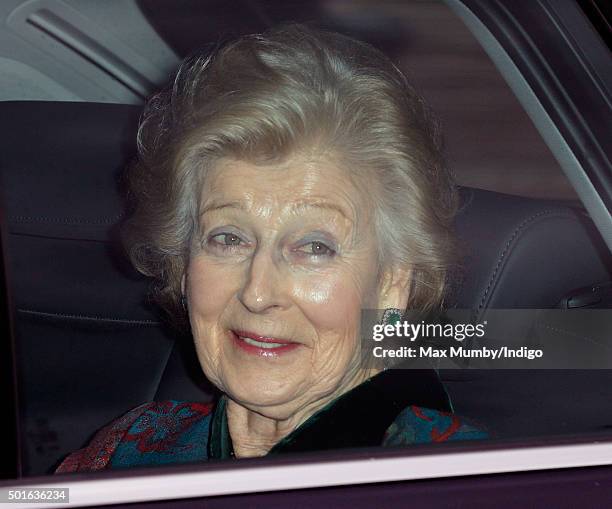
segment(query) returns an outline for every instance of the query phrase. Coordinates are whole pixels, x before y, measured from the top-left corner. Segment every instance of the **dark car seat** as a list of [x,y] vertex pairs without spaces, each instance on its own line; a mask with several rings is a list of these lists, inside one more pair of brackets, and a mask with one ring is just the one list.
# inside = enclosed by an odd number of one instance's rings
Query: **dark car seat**
[[[558,308],[611,308],[610,289],[612,258],[608,249],[589,217],[581,208],[557,201],[531,199],[472,189],[463,189],[461,210],[457,217],[456,224],[462,247],[466,254],[464,261],[465,272],[460,276],[450,306],[471,311],[472,319],[480,323],[488,309],[537,309]],[[486,426],[495,436],[507,438],[604,430],[612,426],[612,371],[552,369],[538,370],[443,370],[441,375],[457,413],[469,416]]]
[[[1,104],[0,184],[8,220],[7,259],[16,312],[17,359],[20,418],[23,441],[23,475],[49,473],[63,456],[83,445],[97,429],[138,404],[155,399],[210,400],[213,391],[200,372],[189,338],[180,338],[162,322],[156,309],[146,299],[149,282],[132,270],[117,247],[116,230],[123,216],[121,175],[126,164],[134,155],[136,126],[140,110],[133,106],[79,103],[7,102]],[[585,213],[562,204],[516,197],[472,189],[463,189],[463,207],[457,221],[458,230],[469,256],[461,282],[455,289],[455,305],[478,313],[489,307],[553,307],[570,292],[609,279],[609,255]],[[530,415],[547,393],[541,390],[536,398],[526,398],[525,376],[513,372],[467,373],[442,371],[457,411],[478,419],[505,435],[525,433]],[[563,389],[567,379],[562,375],[545,387],[552,392]],[[547,431],[556,424],[545,419],[539,426]],[[589,408],[594,427],[608,417],[596,418]],[[583,374],[570,383],[587,383]],[[604,378],[588,378],[589,383],[602,383]],[[600,404],[603,393],[588,403]],[[524,399],[517,406],[516,395]],[[509,397],[499,395],[507,389]]]
[[193,355],[186,355],[190,362],[182,363],[183,345],[188,352],[191,342],[183,341],[165,327],[157,312],[147,301],[148,281],[134,272],[117,248],[116,227],[123,217],[120,176],[128,160],[134,156],[136,129],[140,108],[131,106],[81,103],[5,102],[0,105],[1,130],[0,171],[3,201],[8,218],[7,263],[16,312],[16,340],[20,419],[23,441],[23,474],[29,475],[47,472],[67,453],[84,445],[94,431],[134,406],[158,398],[181,397],[185,399],[202,400],[212,397],[203,377],[199,376]]

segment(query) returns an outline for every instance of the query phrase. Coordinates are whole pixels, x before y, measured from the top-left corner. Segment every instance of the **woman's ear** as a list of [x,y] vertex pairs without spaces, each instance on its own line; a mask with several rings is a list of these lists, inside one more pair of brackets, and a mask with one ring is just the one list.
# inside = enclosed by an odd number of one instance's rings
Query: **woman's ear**
[[379,296],[379,309],[396,308],[403,311],[407,308],[411,281],[413,272],[411,268],[395,267],[384,272],[382,277],[381,288]]

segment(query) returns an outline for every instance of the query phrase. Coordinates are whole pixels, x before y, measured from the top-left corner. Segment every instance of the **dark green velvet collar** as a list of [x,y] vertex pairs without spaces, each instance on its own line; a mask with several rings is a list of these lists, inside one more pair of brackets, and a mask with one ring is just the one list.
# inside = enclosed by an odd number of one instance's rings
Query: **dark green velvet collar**
[[[450,401],[435,371],[422,369],[412,369],[408,370],[394,369],[380,373],[341,396],[314,414],[295,430],[280,441],[269,451],[269,455],[290,452],[304,452],[308,451],[380,446],[385,432],[402,410],[411,405],[419,406],[444,411],[451,411]],[[232,442],[229,432],[226,411],[227,396],[222,396],[216,406],[212,419],[209,443],[209,459],[225,459],[234,457]]]

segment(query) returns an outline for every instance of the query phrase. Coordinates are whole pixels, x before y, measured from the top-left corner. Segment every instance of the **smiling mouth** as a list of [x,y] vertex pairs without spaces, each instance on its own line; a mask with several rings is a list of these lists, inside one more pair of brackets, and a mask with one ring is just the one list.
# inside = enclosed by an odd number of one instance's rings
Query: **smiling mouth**
[[293,350],[299,346],[299,343],[283,339],[261,336],[252,332],[231,330],[234,340],[238,347],[247,352],[253,354],[266,357],[275,357],[283,353]]
[[270,349],[277,348],[281,346],[286,345],[286,343],[268,342],[264,342],[260,341],[247,337],[241,336],[237,336],[242,340],[248,344],[252,345],[257,347]]

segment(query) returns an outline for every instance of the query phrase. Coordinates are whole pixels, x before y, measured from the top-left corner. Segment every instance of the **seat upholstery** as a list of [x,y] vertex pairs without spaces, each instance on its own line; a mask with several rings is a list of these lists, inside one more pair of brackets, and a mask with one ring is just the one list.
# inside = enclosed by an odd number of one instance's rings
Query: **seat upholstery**
[[450,306],[473,310],[474,319],[481,320],[487,309],[512,309],[517,308],[540,309],[555,307],[571,292],[593,284],[610,281],[611,260],[610,253],[590,219],[582,209],[563,202],[525,198],[476,189],[464,188],[461,192],[461,206],[456,222],[464,268],[463,273],[457,275],[456,287]]
[[[524,198],[474,189],[461,189],[461,208],[456,220],[464,269],[456,278],[454,291],[448,306],[471,311],[472,320],[483,322],[489,309],[542,309],[571,306],[572,296],[580,296],[594,286],[611,281],[612,258],[600,235],[584,211],[561,202]],[[612,408],[609,404],[612,393],[612,372],[608,370],[444,370],[440,373],[457,413],[472,417],[489,429],[493,436],[505,438],[600,431],[606,430],[612,423]],[[610,307],[609,296],[591,307]]]
[[210,399],[205,380],[193,368],[193,360],[186,369],[181,361],[191,344],[184,338],[175,341],[175,334],[164,326],[156,310],[146,300],[149,282],[135,273],[117,248],[116,226],[122,219],[121,175],[126,163],[135,154],[135,134],[140,108],[120,105],[73,103],[1,103],[2,148],[0,152],[0,175],[8,223],[7,262],[16,310],[16,331],[19,401],[23,450],[23,474],[29,475],[47,472],[67,453],[82,446],[95,430],[129,409],[157,397],[179,397],[196,400]]
[[[0,104],[0,183],[8,219],[7,260],[16,309],[18,384],[24,449],[22,453],[24,476],[49,472],[65,454],[83,445],[93,432],[128,409],[148,400],[166,398],[208,400],[212,391],[199,370],[189,338],[179,338],[165,326],[154,306],[147,302],[148,281],[133,272],[117,247],[117,227],[123,216],[122,171],[135,152],[136,125],[140,111],[136,106],[78,103],[8,102]],[[488,307],[552,307],[570,290],[608,279],[609,262],[598,236],[585,214],[558,203],[525,199],[472,189],[462,190],[463,207],[456,224],[468,259],[461,278],[457,278],[454,305],[480,313]],[[487,419],[488,404],[474,405],[471,391],[477,384],[481,395],[488,389],[479,378],[451,375],[447,378],[457,410]]]

